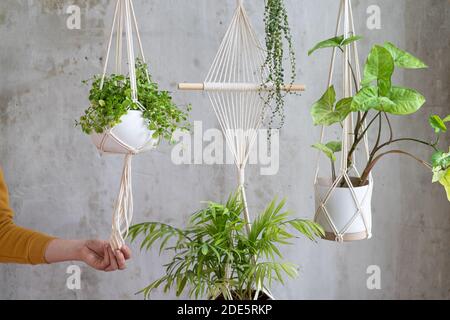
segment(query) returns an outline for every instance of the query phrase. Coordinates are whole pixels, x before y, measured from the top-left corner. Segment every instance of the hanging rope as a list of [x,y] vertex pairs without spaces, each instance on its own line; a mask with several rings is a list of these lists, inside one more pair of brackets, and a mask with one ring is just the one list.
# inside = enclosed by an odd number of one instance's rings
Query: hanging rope
[[[143,62],[146,63],[136,17],[132,0],[117,0],[112,24],[103,72],[100,85],[100,89],[102,89],[106,75],[110,58],[114,34],[116,35],[115,58],[115,74],[122,74],[123,52],[123,37],[125,31],[128,69],[128,73],[130,80],[131,98],[141,111],[145,110],[138,99],[138,90],[137,88],[134,43],[134,34],[136,37],[141,57]],[[111,246],[114,250],[119,249],[125,244],[125,240],[133,215],[133,204],[131,170],[132,156],[155,147],[158,142],[149,138],[147,142],[141,146],[132,146],[121,140],[115,133],[115,127],[108,130],[102,135],[100,144],[97,147],[101,153],[111,153],[106,147],[111,141],[121,147],[125,156],[119,191],[114,207],[112,225],[112,232],[110,238],[110,242]],[[150,82],[149,76],[147,71],[147,78]]]
[[[347,238],[346,233],[359,217],[361,217],[366,231],[366,238],[371,238],[371,227],[362,208],[364,204],[368,201],[368,196],[372,189],[373,181],[372,175],[370,175],[368,188],[362,199],[359,199],[349,175],[352,170],[359,176],[356,161],[356,156],[353,155],[352,165],[349,169],[346,156],[353,142],[354,123],[352,113],[343,121],[342,134],[342,154],[339,175],[331,185],[324,198],[320,200],[314,219],[316,222],[320,215],[324,216],[332,229],[335,236],[335,241],[342,242],[347,239],[350,240],[351,236]],[[348,222],[340,229],[336,225],[326,205],[336,190],[343,180],[344,180],[355,203],[357,210]],[[360,90],[361,76],[357,45],[355,42],[344,48],[343,57],[343,97],[351,97],[354,91]],[[351,0],[341,0],[338,15],[336,27],[335,36],[339,36],[340,29],[342,27],[345,39],[355,35],[355,28],[354,24]],[[331,86],[333,82],[333,77],[336,61],[336,48],[333,48],[328,80],[328,84],[327,88]],[[319,183],[320,163],[321,152],[318,152],[317,163],[314,181],[316,187]],[[367,134],[365,134],[363,139],[366,158],[369,159],[370,152]],[[353,88],[351,63],[354,61],[356,82],[359,87]],[[323,143],[325,138],[325,127],[321,126],[320,143]],[[367,124],[365,122],[361,129],[363,132]],[[343,27],[341,25],[343,19]]]
[[[207,92],[228,146],[233,156],[237,169],[239,189],[244,207],[244,216],[246,223],[247,231],[250,232],[250,219],[245,188],[245,170],[251,150],[256,140],[258,131],[263,124],[265,112],[265,101],[268,91],[274,89],[273,84],[263,85],[268,74],[268,70],[262,67],[265,61],[266,53],[260,43],[241,0],[237,0],[237,6],[230,25],[223,39],[205,80],[204,83],[179,83],[179,90],[203,90]],[[305,91],[305,85],[294,84],[282,86],[284,91]]]

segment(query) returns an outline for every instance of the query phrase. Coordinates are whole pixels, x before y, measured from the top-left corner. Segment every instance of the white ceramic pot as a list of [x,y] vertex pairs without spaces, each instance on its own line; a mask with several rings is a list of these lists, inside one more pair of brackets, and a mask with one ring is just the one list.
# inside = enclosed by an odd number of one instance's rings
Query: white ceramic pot
[[[331,194],[325,205],[330,217],[337,229],[340,233],[351,223],[342,238],[343,241],[351,241],[367,239],[371,238],[372,220],[372,215],[371,204],[373,187],[373,183],[369,182],[367,185],[353,188],[357,200],[362,210],[363,217],[359,215],[351,222],[358,209],[350,189],[346,187],[337,187]],[[315,193],[316,213],[318,209],[320,211],[316,217],[316,222],[323,226],[326,233],[325,239],[336,241],[336,237],[323,209],[319,209],[321,205],[321,201],[325,199],[331,187],[332,183],[331,179],[319,178],[315,187]]]
[[[142,112],[137,110],[131,110],[121,117],[121,122],[113,128],[111,130],[111,134],[109,135],[105,132],[101,134],[93,133],[91,136],[93,142],[100,151],[108,153],[124,154],[128,154],[130,151],[128,147],[130,147],[134,150],[145,151],[153,148],[158,144],[158,139],[153,139],[152,136],[154,132],[148,129],[148,121],[142,117]],[[103,142],[103,148],[102,145],[102,140]]]

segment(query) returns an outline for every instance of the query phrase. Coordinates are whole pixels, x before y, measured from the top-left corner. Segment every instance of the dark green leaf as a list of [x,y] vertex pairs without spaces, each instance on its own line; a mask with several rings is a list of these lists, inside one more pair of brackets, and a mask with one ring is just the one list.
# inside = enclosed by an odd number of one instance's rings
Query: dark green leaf
[[344,39],[344,36],[337,36],[339,37],[334,37],[320,42],[313,47],[313,48],[308,51],[308,55],[310,55],[317,50],[325,48],[339,47]]

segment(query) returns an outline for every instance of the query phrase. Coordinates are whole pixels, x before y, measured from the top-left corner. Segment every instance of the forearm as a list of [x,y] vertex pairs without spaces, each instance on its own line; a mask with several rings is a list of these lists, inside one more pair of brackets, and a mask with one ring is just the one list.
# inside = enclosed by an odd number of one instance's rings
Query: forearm
[[49,263],[54,263],[68,261],[82,261],[82,250],[86,244],[86,240],[72,240],[54,239],[49,243],[45,252],[45,260]]
[[45,264],[44,254],[48,244],[55,238],[40,233],[17,226],[9,219],[4,219],[0,211],[0,263],[40,264]]

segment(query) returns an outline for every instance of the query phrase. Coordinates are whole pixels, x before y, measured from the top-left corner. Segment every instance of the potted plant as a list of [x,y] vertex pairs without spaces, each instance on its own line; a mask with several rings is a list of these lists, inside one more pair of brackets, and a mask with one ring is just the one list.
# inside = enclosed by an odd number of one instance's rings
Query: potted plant
[[265,0],[265,10],[264,14],[265,32],[266,59],[262,68],[264,75],[266,75],[266,82],[263,84],[274,88],[268,92],[268,96],[264,96],[266,108],[271,111],[268,122],[269,129],[276,128],[280,129],[284,125],[285,117],[284,109],[285,103],[285,95],[291,91],[282,89],[285,87],[285,70],[284,61],[287,56],[290,66],[290,85],[293,85],[296,77],[296,58],[286,6],[283,0]]
[[[351,221],[351,226],[347,231],[349,235],[345,240],[355,240],[367,238],[366,230],[370,230],[371,222],[371,209],[372,185],[370,181],[371,172],[381,159],[394,154],[407,156],[430,168],[430,164],[411,153],[397,147],[400,142],[407,142],[428,147],[434,151],[433,162],[435,174],[434,181],[439,181],[448,187],[449,167],[449,156],[437,148],[439,140],[430,142],[413,137],[396,137],[391,119],[392,116],[405,116],[418,112],[425,102],[425,98],[414,89],[392,85],[392,78],[395,68],[418,69],[427,67],[421,60],[389,43],[382,45],[375,45],[371,50],[365,63],[362,82],[358,83],[355,73],[355,63],[347,59],[355,89],[360,88],[355,94],[341,99],[337,101],[334,86],[330,86],[319,100],[312,105],[311,114],[315,125],[330,126],[341,126],[351,115],[355,121],[350,146],[343,151],[342,141],[331,141],[327,143],[318,143],[312,146],[324,153],[330,160],[331,173],[329,178],[319,178],[316,187],[316,209],[323,205],[322,199],[326,199],[326,210],[338,231],[344,228]],[[354,158],[355,152],[361,148],[370,129],[376,131],[375,142],[369,147],[367,160],[360,175],[356,173],[348,179],[338,179],[335,166],[336,155],[340,155],[341,159],[347,163],[348,173],[355,167]],[[311,54],[318,49],[329,48],[337,48],[344,53],[344,47],[362,38],[356,35],[346,38],[339,36],[321,42],[308,52]],[[434,116],[430,122],[438,133],[446,131],[445,122],[450,120],[448,117],[444,119]],[[333,226],[325,214],[316,219],[325,229],[327,236],[332,237]],[[354,216],[357,211],[363,212],[363,216]],[[350,183],[353,191],[349,192]],[[386,134],[387,141],[382,140]],[[328,191],[334,187],[334,192]]]
[[[135,150],[145,147],[153,147],[161,138],[171,142],[173,132],[177,129],[186,130],[190,127],[187,122],[189,106],[184,111],[177,107],[173,102],[169,92],[159,90],[157,84],[153,82],[149,73],[147,65],[139,57],[136,61],[136,83],[138,95],[138,100],[132,99],[132,94],[130,76],[112,74],[103,78],[98,75],[93,77],[89,97],[90,105],[77,123],[85,133],[91,136],[96,146],[103,151],[114,153],[129,153],[128,147]],[[112,130],[116,139],[105,139],[106,134]],[[91,81],[84,81],[85,85]]]
[[190,297],[215,299],[238,300],[267,299],[271,298],[268,289],[274,281],[283,283],[285,276],[293,277],[297,276],[297,268],[295,264],[277,261],[283,257],[278,246],[290,243],[295,237],[304,236],[312,240],[323,235],[323,229],[314,222],[290,217],[290,212],[284,210],[285,200],[278,203],[275,198],[262,213],[252,222],[250,234],[246,232],[246,221],[242,218],[243,204],[238,191],[230,196],[226,204],[208,202],[206,207],[192,215],[187,229],[180,229],[160,222],[149,222],[137,224],[130,228],[129,236],[133,242],[138,236],[142,236],[141,249],[150,250],[159,241],[159,252],[167,251],[173,254],[171,261],[166,265],[166,274],[140,291],[147,299],[156,288],[163,286],[165,292],[175,287],[177,296],[186,291]]

